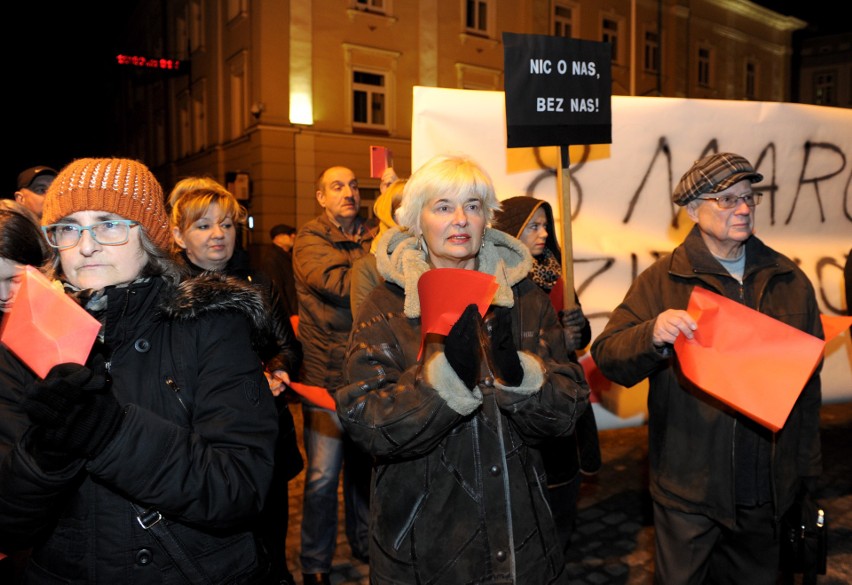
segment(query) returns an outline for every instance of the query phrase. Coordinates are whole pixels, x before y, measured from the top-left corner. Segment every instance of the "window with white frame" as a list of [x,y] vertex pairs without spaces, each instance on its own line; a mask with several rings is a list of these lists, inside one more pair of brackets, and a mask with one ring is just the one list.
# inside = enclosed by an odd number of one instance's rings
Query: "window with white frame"
[[356,69],[352,73],[352,116],[353,126],[365,128],[387,129],[387,103],[386,76],[380,72],[360,70]]
[[620,46],[619,42],[620,30],[620,21],[611,17],[604,17],[602,20],[602,28],[601,41],[611,43],[611,57],[613,63],[620,63]]
[[491,37],[491,28],[490,24],[493,0],[464,0],[464,13],[465,31],[470,34],[487,37]]
[[697,82],[699,86],[707,88],[711,87],[713,60],[713,51],[708,47],[702,46],[698,48],[697,63]]
[[555,36],[570,38],[574,36],[573,33],[577,25],[576,21],[576,13],[579,9],[571,4],[563,2],[555,2],[553,6],[553,24],[552,29]]
[[400,56],[400,52],[344,43],[345,65],[347,83],[346,90],[346,114],[349,121],[349,130],[373,131],[390,134],[395,131],[395,99],[396,73]]
[[659,33],[655,30],[645,30],[644,57],[644,71],[655,74],[660,72],[660,42]]

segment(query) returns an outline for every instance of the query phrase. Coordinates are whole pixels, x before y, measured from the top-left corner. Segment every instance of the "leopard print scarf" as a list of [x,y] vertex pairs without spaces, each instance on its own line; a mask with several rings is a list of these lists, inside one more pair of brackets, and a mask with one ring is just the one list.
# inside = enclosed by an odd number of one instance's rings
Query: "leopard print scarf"
[[550,291],[556,282],[561,276],[561,266],[550,249],[545,248],[544,252],[540,255],[534,258],[534,264],[530,276],[535,283],[546,292]]

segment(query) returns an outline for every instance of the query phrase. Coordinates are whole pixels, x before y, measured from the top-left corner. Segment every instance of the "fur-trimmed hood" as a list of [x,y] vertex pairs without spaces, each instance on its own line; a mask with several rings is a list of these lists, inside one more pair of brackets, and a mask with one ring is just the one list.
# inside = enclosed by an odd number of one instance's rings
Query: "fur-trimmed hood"
[[164,318],[175,321],[188,321],[198,319],[206,315],[227,312],[243,314],[252,326],[252,340],[256,349],[263,352],[271,351],[270,343],[275,344],[274,330],[271,318],[271,312],[261,293],[249,283],[235,277],[216,272],[203,272],[197,276],[184,280],[163,299],[159,311]]
[[[419,239],[406,229],[395,227],[385,232],[379,240],[376,251],[377,269],[386,281],[393,282],[405,290],[404,314],[409,318],[419,318],[421,310],[417,285],[421,275],[432,268],[427,261],[425,252],[421,248]],[[496,277],[498,289],[492,302],[496,306],[512,307],[514,303],[512,287],[528,275],[533,265],[533,260],[526,246],[515,238],[498,230],[486,228],[481,249],[477,257],[477,265],[476,270]]]

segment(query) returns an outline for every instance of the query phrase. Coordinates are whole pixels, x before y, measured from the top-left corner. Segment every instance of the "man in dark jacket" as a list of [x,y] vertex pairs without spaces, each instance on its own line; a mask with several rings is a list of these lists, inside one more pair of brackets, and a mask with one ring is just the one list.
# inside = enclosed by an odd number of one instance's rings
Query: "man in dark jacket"
[[701,287],[727,297],[817,337],[823,333],[813,286],[793,261],[770,248],[753,235],[756,208],[761,196],[751,185],[764,179],[744,157],[724,152],[697,160],[675,188],[673,198],[696,224],[681,245],[640,274],[591,347],[593,358],[606,377],[629,387],[648,377],[650,484],[654,507],[657,583],[739,583],[774,585],[779,561],[778,519],[791,504],[800,484],[813,485],[822,468],[818,425],[821,396],[819,366],[805,385],[783,428],[775,433],[717,401],[689,382],[681,371],[672,346],[679,335],[693,338],[697,323],[686,311],[693,287]]
[[[297,235],[293,254],[299,309],[299,335],[304,351],[302,382],[325,388],[332,394],[343,384],[342,367],[352,323],[350,303],[350,270],[354,261],[368,253],[372,239],[359,216],[360,198],[358,182],[352,170],[336,165],[323,171],[318,178],[316,197],[325,212],[302,227]],[[370,460],[345,436],[336,413],[303,401],[304,440],[307,457],[300,558],[305,584],[327,584],[335,547],[337,528],[337,501],[338,479],[343,465],[347,537],[355,557],[366,561],[368,546]]]
[[295,287],[295,279],[293,269],[292,251],[297,231],[294,227],[284,224],[277,224],[270,229],[270,237],[273,243],[268,246],[267,256],[264,261],[263,270],[275,284],[280,292],[283,305],[286,309],[289,317],[298,316],[298,302]]

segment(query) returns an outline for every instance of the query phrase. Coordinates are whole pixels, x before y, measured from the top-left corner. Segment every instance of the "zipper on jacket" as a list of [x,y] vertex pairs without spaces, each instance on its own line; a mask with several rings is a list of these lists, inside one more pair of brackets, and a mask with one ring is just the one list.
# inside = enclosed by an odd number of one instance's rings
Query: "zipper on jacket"
[[166,385],[170,387],[178,401],[184,410],[188,413],[190,412],[187,406],[180,396],[180,388],[172,377],[166,377],[165,381]]

